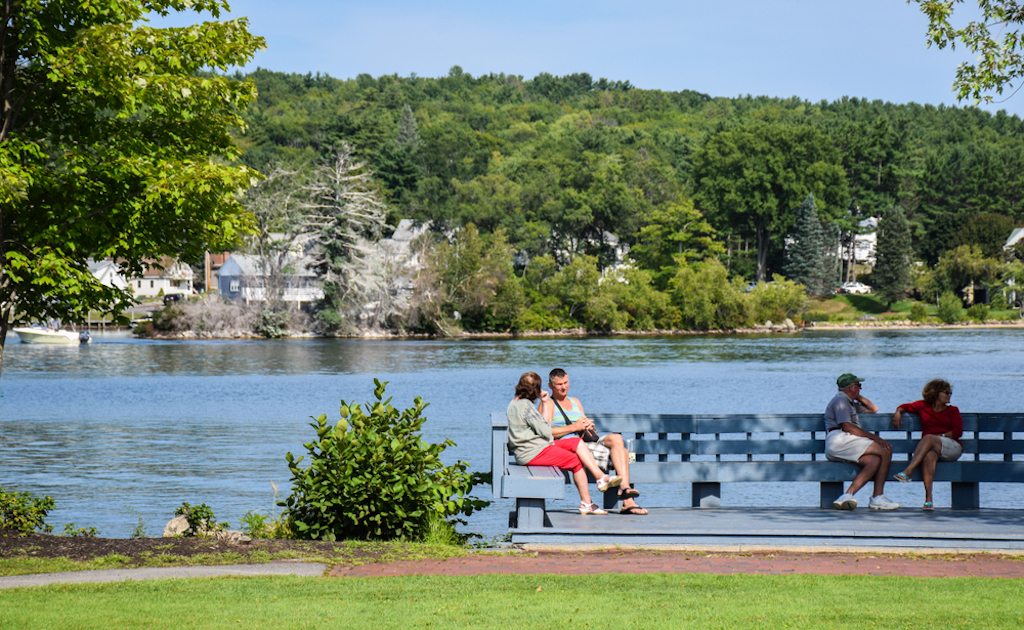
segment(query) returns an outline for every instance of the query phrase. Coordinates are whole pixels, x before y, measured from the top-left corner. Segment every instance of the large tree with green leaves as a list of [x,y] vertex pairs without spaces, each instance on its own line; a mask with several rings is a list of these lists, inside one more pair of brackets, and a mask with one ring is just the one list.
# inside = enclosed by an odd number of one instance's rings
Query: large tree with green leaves
[[893,303],[903,298],[911,283],[911,235],[910,228],[902,208],[896,204],[891,204],[879,219],[876,237],[876,262],[872,275],[875,290],[890,308]]
[[954,24],[955,7],[964,0],[906,0],[918,4],[929,20],[927,40],[929,46],[934,44],[941,48],[948,46],[952,49],[959,43],[976,55],[976,64],[960,63],[952,86],[959,100],[970,98],[976,102],[992,102],[992,93],[999,94],[1014,87],[1014,82],[1024,78],[1024,40],[1019,30],[1024,21],[1024,5],[1016,0],[977,0],[981,16],[979,20],[966,22],[961,28]]
[[140,273],[148,260],[164,256],[198,260],[205,249],[224,249],[251,222],[234,194],[255,180],[256,172],[229,163],[239,153],[227,131],[243,124],[239,114],[255,96],[255,85],[211,73],[247,63],[264,42],[248,32],[246,20],[212,21],[181,28],[154,28],[146,24],[147,16],[190,10],[217,18],[229,7],[223,0],[102,0],[94,3],[69,0],[6,0],[0,24],[0,226],[0,365],[9,322],[40,318],[83,320],[91,308],[119,313],[130,304],[131,294],[99,284],[87,270],[87,259],[115,258],[125,273]]
[[787,247],[785,273],[787,279],[805,286],[809,295],[825,295],[835,281],[835,266],[829,253],[832,243],[828,237],[817,212],[813,193],[801,204],[798,218],[791,236],[793,242]]
[[694,179],[697,183],[695,199],[699,209],[707,213],[712,224],[722,232],[737,230],[739,235],[757,241],[757,281],[765,280],[767,271],[767,258],[775,235],[785,234],[796,221],[797,207],[812,192],[827,217],[846,205],[848,186],[838,151],[829,137],[811,126],[755,123],[720,132],[712,136],[694,158]]

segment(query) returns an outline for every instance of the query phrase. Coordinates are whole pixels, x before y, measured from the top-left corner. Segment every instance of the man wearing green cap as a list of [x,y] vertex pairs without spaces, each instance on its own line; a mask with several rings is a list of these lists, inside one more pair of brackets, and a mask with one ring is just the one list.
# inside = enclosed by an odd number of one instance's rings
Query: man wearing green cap
[[861,428],[858,412],[877,413],[878,407],[861,394],[863,379],[851,373],[844,373],[837,379],[838,393],[829,403],[825,411],[826,444],[825,453],[828,460],[856,463],[862,468],[845,493],[832,502],[836,509],[852,510],[858,505],[853,496],[870,479],[874,478],[874,492],[869,504],[871,510],[895,510],[900,506],[883,495],[883,491],[891,461],[892,447],[887,441]]

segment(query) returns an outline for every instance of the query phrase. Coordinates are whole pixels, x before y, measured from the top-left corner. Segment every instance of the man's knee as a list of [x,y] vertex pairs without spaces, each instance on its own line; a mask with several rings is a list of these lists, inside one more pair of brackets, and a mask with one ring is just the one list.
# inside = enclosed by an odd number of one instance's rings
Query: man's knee
[[624,442],[621,434],[616,433],[612,433],[605,436],[603,440],[604,445],[610,449],[620,447],[624,447]]

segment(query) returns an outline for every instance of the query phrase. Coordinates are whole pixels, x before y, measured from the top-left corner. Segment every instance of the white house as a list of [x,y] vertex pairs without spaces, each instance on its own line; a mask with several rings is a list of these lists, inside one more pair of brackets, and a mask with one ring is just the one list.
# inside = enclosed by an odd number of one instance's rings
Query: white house
[[874,217],[869,217],[859,222],[860,227],[865,233],[854,235],[854,254],[856,262],[874,266],[875,262],[875,255],[877,239],[877,231],[878,219]]
[[114,261],[110,259],[106,259],[98,261],[90,259],[87,262],[89,270],[98,281],[102,284],[109,287],[121,289],[126,289],[129,285],[128,281],[123,277]]
[[[238,254],[232,254],[220,268],[218,275],[218,289],[222,295],[235,300],[241,300],[246,303],[266,301],[266,279],[257,256]],[[311,259],[290,256],[284,265],[282,298],[284,302],[307,303],[322,299],[324,294],[315,273],[307,267]]]
[[1012,231],[1005,244],[1003,248],[1007,250],[1012,248],[1019,242],[1024,238],[1024,227],[1016,228]]
[[191,267],[168,257],[164,257],[158,261],[151,262],[140,277],[133,277],[128,279],[128,284],[136,297],[145,298],[153,298],[163,295],[177,293],[189,295],[193,293],[193,282],[194,274]]

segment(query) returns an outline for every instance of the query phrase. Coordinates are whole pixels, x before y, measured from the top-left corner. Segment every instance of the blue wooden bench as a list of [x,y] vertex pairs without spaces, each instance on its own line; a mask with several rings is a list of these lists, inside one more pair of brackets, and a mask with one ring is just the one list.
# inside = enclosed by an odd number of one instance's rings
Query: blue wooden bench
[[[720,507],[722,482],[819,482],[820,506],[829,508],[860,469],[854,464],[826,461],[824,454],[825,436],[823,414],[674,415],[670,414],[590,414],[600,434],[616,432],[633,441],[636,462],[629,465],[631,483],[637,485],[656,483],[692,483],[692,507]],[[964,454],[958,462],[939,462],[934,480],[952,483],[952,509],[975,509],[979,508],[979,482],[1024,482],[1024,461],[1012,457],[1024,452],[1024,413],[964,413]],[[515,498],[517,527],[543,528],[546,499],[563,499],[570,476],[557,468],[516,465],[507,452],[507,421],[503,412],[492,413],[492,491],[495,498]],[[870,432],[887,431],[894,453],[910,454],[920,437],[920,420],[915,414],[903,414],[904,426],[899,432],[890,430],[891,414],[861,414],[861,425]],[[604,493],[605,509],[614,508],[618,499],[616,488]],[[901,469],[898,459],[892,466],[893,474]],[[920,482],[919,469],[913,477]]]

